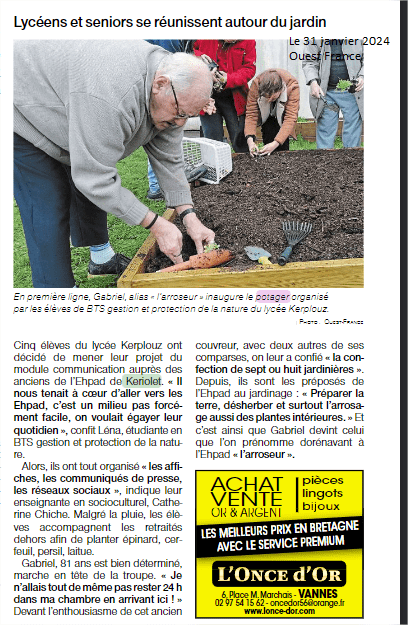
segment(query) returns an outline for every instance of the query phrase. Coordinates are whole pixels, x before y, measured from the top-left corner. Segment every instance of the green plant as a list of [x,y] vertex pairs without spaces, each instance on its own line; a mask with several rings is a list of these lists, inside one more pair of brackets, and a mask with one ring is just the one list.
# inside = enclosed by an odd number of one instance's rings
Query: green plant
[[219,249],[220,247],[217,243],[213,242],[204,247],[204,252],[208,252]]
[[336,89],[343,92],[347,90],[351,87],[352,83],[351,81],[347,80],[339,80],[336,86]]

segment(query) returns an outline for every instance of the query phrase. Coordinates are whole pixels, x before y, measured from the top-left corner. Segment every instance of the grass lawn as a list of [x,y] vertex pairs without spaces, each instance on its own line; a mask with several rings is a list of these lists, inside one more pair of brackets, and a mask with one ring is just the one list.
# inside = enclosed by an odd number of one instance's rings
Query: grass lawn
[[[146,200],[146,195],[148,190],[147,169],[147,159],[145,151],[141,148],[119,163],[117,167],[122,180],[123,185],[134,193],[136,197],[154,211],[163,214],[166,203]],[[108,214],[108,224],[110,240],[113,248],[117,251],[132,258],[148,235],[148,231],[139,226],[129,226],[116,217]],[[14,288],[21,288],[32,287],[31,274],[24,234],[17,205],[14,202]],[[117,277],[96,278],[88,279],[89,248],[71,248],[71,254],[73,271],[77,285],[81,288],[107,288],[116,286]],[[316,143],[311,143],[305,140],[301,136],[295,141],[291,141],[290,150],[316,149]],[[338,136],[335,142],[335,148],[343,148],[341,140]]]
[[[148,189],[147,170],[147,157],[145,151],[141,148],[119,163],[117,167],[122,180],[122,184],[134,193],[143,203],[156,212],[162,214],[166,208],[164,202],[145,200]],[[108,214],[108,224],[110,240],[113,248],[118,252],[132,258],[148,235],[148,231],[140,226],[129,226],[116,217]],[[24,234],[18,208],[14,201],[14,288],[32,287],[31,274]],[[79,248],[71,247],[71,255],[73,271],[77,285],[81,288],[101,288],[116,287],[117,277],[113,276],[103,278],[97,277],[88,280],[89,248]]]

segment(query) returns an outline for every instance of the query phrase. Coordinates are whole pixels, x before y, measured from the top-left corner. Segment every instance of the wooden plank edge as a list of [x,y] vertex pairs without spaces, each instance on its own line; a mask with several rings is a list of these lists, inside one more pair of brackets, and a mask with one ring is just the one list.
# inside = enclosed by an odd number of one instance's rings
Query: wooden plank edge
[[269,267],[259,267],[242,271],[235,271],[228,267],[203,270],[190,270],[165,274],[160,272],[147,274],[143,273],[134,274],[130,284],[131,288],[170,288],[174,287],[185,288],[208,288],[210,282],[225,282],[224,288],[235,288],[236,284],[242,282],[242,287],[251,286],[247,283],[252,283],[260,288],[267,288],[275,286],[284,287],[314,286],[318,288],[362,288],[364,284],[364,259],[341,259],[326,261],[312,261],[305,263],[291,263],[283,267],[276,265]]

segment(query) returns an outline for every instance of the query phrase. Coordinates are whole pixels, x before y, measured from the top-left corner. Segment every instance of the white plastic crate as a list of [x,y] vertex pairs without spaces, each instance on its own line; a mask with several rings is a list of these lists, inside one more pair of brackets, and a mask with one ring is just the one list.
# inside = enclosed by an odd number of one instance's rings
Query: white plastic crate
[[202,164],[208,166],[208,172],[199,180],[212,184],[218,184],[220,180],[232,171],[232,163],[231,150],[229,144],[204,138],[189,139],[183,138],[182,144],[183,150],[183,160],[187,166],[196,166]]

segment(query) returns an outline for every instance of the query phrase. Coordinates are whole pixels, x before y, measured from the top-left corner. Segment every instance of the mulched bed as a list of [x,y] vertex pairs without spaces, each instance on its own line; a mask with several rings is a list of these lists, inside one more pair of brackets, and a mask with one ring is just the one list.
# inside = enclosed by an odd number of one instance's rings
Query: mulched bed
[[[200,220],[215,232],[215,241],[222,247],[232,250],[237,257],[228,266],[241,270],[256,267],[256,263],[247,258],[243,248],[248,245],[261,247],[271,253],[270,261],[275,264],[287,244],[282,228],[283,221],[312,222],[313,229],[306,239],[295,247],[289,262],[316,261],[326,259],[363,258],[363,149],[343,149],[330,151],[324,150],[281,152],[253,160],[249,155],[240,155],[233,159],[233,172],[217,185],[203,185],[192,190],[193,200]],[[146,272],[153,272],[172,263],[161,252],[150,264]],[[196,251],[192,240],[183,235],[183,257],[186,261]]]

